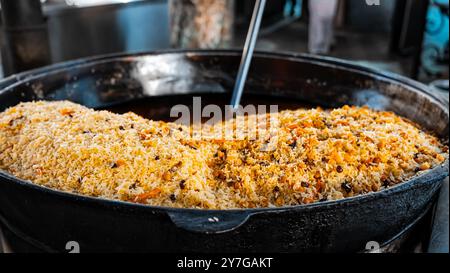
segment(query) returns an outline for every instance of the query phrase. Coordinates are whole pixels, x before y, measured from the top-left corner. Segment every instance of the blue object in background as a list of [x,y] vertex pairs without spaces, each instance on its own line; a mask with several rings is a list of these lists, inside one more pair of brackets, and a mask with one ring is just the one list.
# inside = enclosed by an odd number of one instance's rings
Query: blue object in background
[[295,0],[295,5],[292,0],[286,0],[286,2],[284,8],[283,14],[285,18],[293,16],[297,18],[301,17],[302,16],[303,0]]
[[448,66],[449,32],[449,16],[448,14],[449,0],[433,0],[430,4],[427,17],[427,23],[422,54],[422,71],[425,77],[432,77],[437,78],[445,76],[448,76]]
[[118,25],[121,29],[125,40],[125,50],[123,51],[130,52],[143,51],[155,49],[166,48],[169,40],[169,30],[168,26],[169,18],[167,3],[161,2],[163,3],[155,3],[151,5],[151,8],[143,8],[137,5],[126,8],[119,12],[117,17]]

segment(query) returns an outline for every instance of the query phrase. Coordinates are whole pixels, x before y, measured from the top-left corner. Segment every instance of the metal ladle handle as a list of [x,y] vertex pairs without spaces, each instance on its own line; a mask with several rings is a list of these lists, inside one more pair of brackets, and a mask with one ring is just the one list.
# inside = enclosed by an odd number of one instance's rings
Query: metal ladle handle
[[246,40],[243,51],[241,62],[233,92],[231,103],[233,110],[237,110],[240,104],[249,70],[258,35],[266,3],[266,0],[257,0],[255,6],[250,25]]

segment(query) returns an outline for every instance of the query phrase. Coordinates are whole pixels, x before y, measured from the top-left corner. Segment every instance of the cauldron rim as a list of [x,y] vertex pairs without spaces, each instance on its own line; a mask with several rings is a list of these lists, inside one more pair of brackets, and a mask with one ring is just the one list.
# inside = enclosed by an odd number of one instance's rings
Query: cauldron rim
[[[55,73],[78,67],[82,67],[97,64],[136,58],[166,55],[203,56],[211,56],[215,55],[224,56],[239,56],[243,53],[238,49],[207,50],[201,49],[165,49],[167,50],[145,51],[130,53],[117,53],[98,55],[59,63],[27,71],[12,75],[0,80],[0,94],[17,85],[22,84],[27,81],[45,76],[51,73]],[[374,78],[399,85],[404,85],[426,94],[438,103],[448,106],[443,109],[448,117],[449,115],[448,103],[444,101],[433,93],[428,86],[412,79],[392,72],[377,69],[359,64],[353,61],[333,57],[310,54],[284,51],[285,52],[272,52],[259,50],[254,52],[254,57],[259,58],[273,58],[282,59],[290,61],[302,61],[306,63],[319,64],[324,66],[333,67],[352,72],[356,72],[363,75],[369,75]]]

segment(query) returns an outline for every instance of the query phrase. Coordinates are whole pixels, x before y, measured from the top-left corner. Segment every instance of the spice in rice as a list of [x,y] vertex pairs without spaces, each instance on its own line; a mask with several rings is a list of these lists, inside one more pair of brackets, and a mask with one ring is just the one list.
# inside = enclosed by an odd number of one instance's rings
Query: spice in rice
[[[95,111],[70,102],[33,102],[20,104],[0,114],[0,168],[20,178],[42,186],[77,194],[160,206],[211,209],[253,208],[258,207],[287,206],[334,200],[377,191],[401,183],[422,172],[427,171],[443,163],[448,157],[448,147],[440,143],[438,139],[420,130],[416,125],[390,112],[377,112],[364,107],[346,107],[328,111],[320,109],[285,111],[275,114],[279,121],[279,128],[275,134],[268,132],[266,138],[251,140],[191,140],[187,138],[192,129],[177,124],[148,120],[131,113],[121,115],[103,111]],[[223,127],[233,126],[231,122],[224,122]]]

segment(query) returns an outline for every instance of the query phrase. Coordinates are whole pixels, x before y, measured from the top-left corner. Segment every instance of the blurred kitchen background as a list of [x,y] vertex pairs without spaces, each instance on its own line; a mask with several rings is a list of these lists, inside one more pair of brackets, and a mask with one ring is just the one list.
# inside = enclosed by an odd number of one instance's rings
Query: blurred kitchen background
[[[254,4],[253,0],[48,0],[1,0],[1,59],[0,78],[36,67],[84,57],[111,53],[145,51],[172,48],[242,48]],[[324,0],[269,0],[258,45],[259,50],[305,53],[312,50],[311,41],[326,38],[328,29],[318,26],[311,28],[313,20],[329,20],[334,31],[326,50],[319,50],[315,53],[351,60],[369,66],[402,74],[428,83],[441,79],[448,79],[449,45],[449,0],[379,0],[379,5],[368,5],[367,0],[325,0],[336,4],[330,16],[330,6],[313,6],[311,1],[324,2]]]

